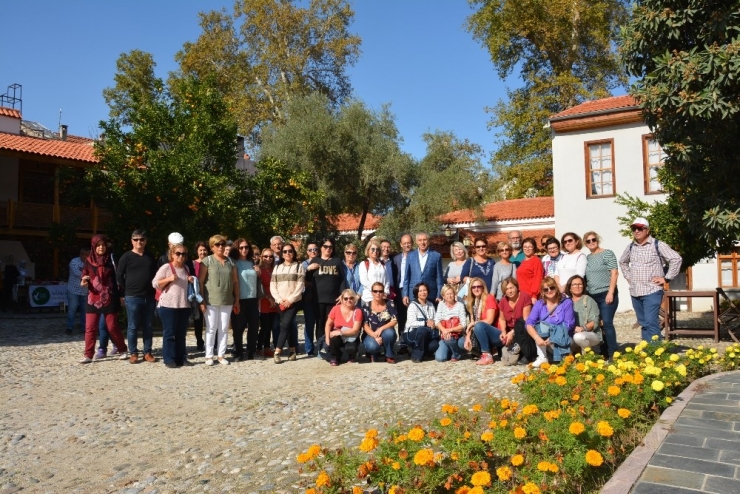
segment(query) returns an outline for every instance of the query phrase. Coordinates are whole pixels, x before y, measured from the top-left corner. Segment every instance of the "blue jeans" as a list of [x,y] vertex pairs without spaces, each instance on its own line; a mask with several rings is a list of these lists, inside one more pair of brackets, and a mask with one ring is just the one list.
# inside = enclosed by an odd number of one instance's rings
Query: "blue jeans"
[[461,350],[464,350],[464,344],[465,338],[461,337],[457,339],[452,338],[448,339],[440,339],[439,347],[435,354],[435,360],[439,362],[445,362],[451,358],[460,359],[461,355]]
[[186,359],[186,335],[191,308],[176,308],[160,307],[158,311],[159,316],[162,322],[163,330],[163,339],[162,350],[163,360],[165,364],[171,364],[182,365]]
[[81,332],[85,330],[86,318],[86,305],[87,295],[75,295],[68,291],[67,294],[68,303],[67,322],[67,330],[71,332],[74,328],[74,321],[76,313],[79,311],[79,318]]
[[664,292],[661,290],[651,294],[637,297],[631,296],[633,307],[637,317],[638,322],[642,328],[642,339],[648,343],[652,342],[652,337],[657,334],[659,342],[662,338],[659,320],[659,311],[663,298]]
[[100,317],[99,326],[99,347],[106,351],[107,349],[110,337],[107,326],[106,327],[105,317]]
[[426,355],[436,353],[440,345],[438,330],[430,328],[426,326],[411,329],[403,335],[406,343],[412,347],[410,353],[413,360],[421,361]]
[[613,321],[619,302],[618,291],[615,290],[612,304],[607,304],[605,300],[608,292],[603,292],[595,294],[590,294],[596,303],[599,309],[600,317],[603,323],[602,328],[602,333],[607,352],[606,357],[611,358],[613,354],[617,349],[618,345],[615,326]]
[[[398,337],[394,328],[389,328],[382,331],[381,335],[383,347],[385,348],[385,354],[386,358],[396,358],[393,349]],[[379,356],[381,347],[375,339],[366,334],[363,340],[363,345],[368,356]]]
[[153,333],[152,324],[155,307],[155,301],[153,297],[127,297],[125,299],[128,321],[127,334],[129,353],[133,354],[138,353],[137,342],[137,333],[141,328],[144,348],[143,349],[143,354],[152,353],[152,345]]
[[481,348],[481,352],[491,354],[491,346],[501,349],[503,345],[501,341],[501,331],[483,321],[479,321],[474,325],[473,330]]
[[317,306],[313,303],[306,303],[303,309],[305,325],[304,328],[304,348],[307,355],[314,354],[314,339],[317,311]]

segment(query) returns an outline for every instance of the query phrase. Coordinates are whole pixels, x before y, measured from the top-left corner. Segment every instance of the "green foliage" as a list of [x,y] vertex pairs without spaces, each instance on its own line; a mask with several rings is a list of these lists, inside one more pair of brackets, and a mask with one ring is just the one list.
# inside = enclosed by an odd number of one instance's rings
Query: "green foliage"
[[608,96],[611,90],[625,83],[624,72],[613,48],[618,26],[627,19],[626,1],[620,0],[596,0],[585,2],[574,2],[570,0],[468,0],[476,12],[469,17],[467,27],[475,39],[488,49],[493,64],[502,79],[518,71],[523,83],[521,87],[508,91],[508,101],[501,100],[490,110],[493,114],[490,126],[498,129],[498,148],[491,159],[497,177],[490,199],[498,200],[528,196],[552,195],[552,167],[550,130],[545,127],[549,116],[590,99]]
[[676,214],[675,219],[686,226],[683,243],[673,245],[681,251],[691,251],[693,244],[703,244],[697,249],[708,251],[729,249],[733,241],[740,238],[740,204],[736,195],[740,185],[738,166],[740,151],[735,143],[740,129],[740,1],[690,0],[679,2],[668,0],[644,0],[634,7],[632,20],[622,29],[621,46],[628,72],[637,79],[631,90],[642,106],[644,118],[668,156],[658,175]]
[[286,108],[286,122],[282,125],[272,124],[264,133],[261,155],[265,157],[272,156],[287,164],[295,173],[306,174],[312,189],[320,193],[321,203],[316,203],[318,216],[314,231],[333,231],[332,217],[344,213],[360,214],[361,218],[357,235],[359,239],[367,213],[382,214],[403,205],[413,166],[412,158],[400,150],[400,138],[392,114],[386,105],[378,112],[368,108],[361,102],[354,100],[335,109],[328,97],[317,93],[293,99]]
[[[144,57],[150,67],[138,67],[131,73],[127,69],[116,75],[116,86],[106,93],[117,95],[110,110],[121,117],[99,123],[105,137],[96,144],[96,153],[101,165],[87,169],[85,180],[94,199],[113,214],[113,218],[105,227],[118,246],[126,245],[130,232],[137,228],[147,229],[151,238],[162,243],[170,231],[180,231],[190,244],[219,232],[228,235],[244,230],[246,181],[242,172],[236,170],[236,126],[221,95],[210,80],[186,78],[175,81],[168,89],[159,78],[145,78],[142,85],[137,75],[141,73],[154,74],[152,57]],[[130,60],[133,56],[123,54],[121,60]]]
[[291,99],[314,92],[322,93],[334,104],[340,104],[350,97],[351,87],[345,68],[354,65],[359,55],[360,38],[349,33],[348,28],[355,16],[347,0],[311,0],[306,7],[299,6],[292,0],[235,0],[232,14],[224,10],[199,13],[202,33],[196,41],[186,43],[176,57],[181,69],[181,75],[213,76],[237,118],[240,133],[252,136],[257,145],[262,128],[272,122],[283,123],[285,106]]

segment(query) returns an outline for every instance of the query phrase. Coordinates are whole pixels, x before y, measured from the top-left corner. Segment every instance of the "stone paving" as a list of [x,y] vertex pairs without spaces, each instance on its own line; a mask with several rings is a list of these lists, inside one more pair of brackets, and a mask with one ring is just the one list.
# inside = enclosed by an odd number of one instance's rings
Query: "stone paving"
[[[83,349],[83,334],[64,335],[64,319],[56,314],[0,315],[0,494],[16,492],[62,493],[287,492],[300,488],[302,478],[294,458],[314,442],[330,446],[357,445],[368,427],[380,428],[402,419],[407,425],[437,416],[444,402],[468,407],[485,401],[488,396],[515,396],[516,390],[509,380],[523,368],[497,365],[478,367],[468,359],[455,364],[430,362],[415,364],[405,359],[394,365],[361,363],[333,368],[321,360],[299,356],[298,361],[276,365],[270,360],[257,360],[207,368],[202,353],[196,353],[192,331],[188,340],[193,366],[169,370],[161,362],[132,364],[109,357],[84,366],[77,364]],[[616,320],[620,343],[635,344],[639,339],[639,330],[633,328],[634,314],[618,314]],[[708,339],[681,339],[679,345],[714,344]],[[161,349],[161,338],[155,335],[154,348]]]

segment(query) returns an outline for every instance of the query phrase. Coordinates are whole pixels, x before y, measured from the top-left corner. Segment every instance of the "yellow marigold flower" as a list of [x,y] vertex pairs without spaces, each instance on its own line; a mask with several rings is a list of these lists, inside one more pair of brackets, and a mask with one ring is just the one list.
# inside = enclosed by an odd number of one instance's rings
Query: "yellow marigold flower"
[[618,410],[618,414],[621,418],[625,419],[629,417],[631,414],[630,410],[623,408],[619,408]]
[[687,370],[684,364],[680,364],[676,366],[675,369],[681,376],[686,377],[687,373]]
[[325,487],[330,486],[330,478],[326,471],[321,471],[316,480],[316,486],[319,487]]
[[625,352],[628,353],[630,353],[634,350],[630,347],[626,347],[628,348],[625,348]]
[[375,438],[378,436],[378,432],[377,429],[369,429],[365,434],[365,438]]
[[616,350],[612,356],[613,359],[619,359],[617,358],[621,357],[621,353],[617,351]]
[[308,488],[307,490],[306,488],[305,494],[316,494],[316,489],[314,488]]
[[604,460],[602,455],[597,451],[593,450],[589,450],[585,456],[586,461],[590,466],[598,467],[602,465]]
[[307,462],[311,460],[311,457],[306,453],[302,453],[297,456],[297,462],[302,464]]
[[393,485],[389,490],[389,494],[401,494],[403,493],[403,489],[396,485]]
[[523,464],[524,462],[524,456],[520,454],[515,454],[517,455],[512,456],[511,461],[512,465],[515,466],[519,466]]
[[541,494],[539,487],[535,484],[531,482],[529,482],[524,485],[521,489],[524,494]]
[[466,431],[463,435],[464,439],[469,439],[471,437],[471,433],[468,431]]
[[479,472],[475,472],[471,478],[470,476],[470,483],[476,486],[487,486],[491,484],[491,474],[485,471],[484,469]]
[[613,385],[608,387],[607,391],[610,396],[618,396],[621,392],[620,388],[617,386]]
[[451,419],[447,417],[445,417],[440,420],[440,425],[444,427],[445,427],[451,424]]
[[360,446],[359,447],[360,451],[367,452],[369,452],[373,450],[377,447],[379,443],[377,439],[373,438],[367,438],[362,441]]
[[597,424],[597,432],[602,436],[606,437],[610,437],[613,435],[614,431],[613,429],[607,421],[599,421]]
[[506,466],[505,466],[498,468],[496,471],[498,477],[500,481],[507,481],[511,478],[512,472],[510,468]]
[[672,404],[673,399],[669,397],[666,397],[666,402],[670,404],[671,402]]
[[500,404],[502,409],[507,409],[510,405],[510,400],[506,398],[505,398],[501,400]]
[[499,426],[503,428],[507,426],[508,422],[507,420],[502,420],[499,422]]
[[408,434],[408,438],[413,441],[419,442],[423,439],[425,434],[423,430],[419,427],[415,427],[410,430]]
[[548,468],[549,472],[553,473],[557,473],[559,471],[559,467],[554,463],[550,463]]
[[661,347],[655,351],[655,356],[659,356],[663,354],[665,350],[663,347]]
[[531,415],[537,413],[539,410],[537,406],[538,405],[531,404],[530,405],[526,405],[522,410],[522,414],[525,415]]
[[520,427],[516,427],[514,430],[514,437],[517,439],[523,439],[526,435],[526,431],[525,429]]
[[549,468],[549,462],[546,461],[542,461],[538,463],[537,468],[538,470],[543,472],[547,472]]
[[652,389],[657,392],[659,392],[663,390],[665,386],[663,382],[658,380],[654,380],[651,385]]
[[575,367],[578,372],[583,372],[586,370],[586,366],[582,363],[579,362]]
[[459,453],[455,452],[453,452],[450,454],[450,458],[454,461],[457,461],[459,458]]
[[362,488],[358,486],[353,486],[352,493],[355,494],[363,494],[363,492],[364,492]]
[[470,490],[470,487],[466,486],[462,486],[456,490],[455,493],[456,494],[469,494]]
[[487,431],[481,434],[481,440],[485,442],[491,441],[494,437],[493,433],[491,431]]
[[605,376],[602,374],[598,374],[595,379],[596,379],[596,382],[599,383],[603,382],[605,380]]
[[484,489],[480,486],[475,486],[468,491],[468,494],[484,494]]
[[561,400],[560,404],[563,406],[567,406],[569,402],[567,401],[569,400]]
[[482,405],[478,404],[475,404],[472,408],[472,409],[474,412],[478,412],[482,410]]
[[420,466],[424,466],[432,462],[434,457],[434,452],[430,449],[421,449],[415,454],[414,459],[414,463]]
[[321,450],[321,446],[317,444],[313,444],[315,445],[312,445],[308,448],[307,453],[311,458],[315,458],[316,457],[320,454]]
[[398,470],[402,467],[401,466],[399,462],[393,462],[391,466],[392,466],[392,469],[397,470]]
[[562,376],[558,376],[555,380],[555,383],[559,386],[565,386],[567,383],[567,379]]
[[569,432],[574,435],[578,435],[584,432],[585,430],[585,425],[580,422],[574,422],[570,424],[569,428]]

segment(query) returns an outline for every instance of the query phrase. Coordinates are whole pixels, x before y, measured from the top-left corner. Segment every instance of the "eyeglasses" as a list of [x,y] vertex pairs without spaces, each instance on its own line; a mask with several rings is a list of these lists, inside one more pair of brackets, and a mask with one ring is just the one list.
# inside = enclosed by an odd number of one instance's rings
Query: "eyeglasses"
[[344,253],[347,255],[357,255],[357,252],[355,251],[345,251]]
[[520,240],[521,238],[522,237],[516,236],[517,237],[512,236],[508,238],[510,239],[508,240]]
[[328,249],[332,249],[334,247],[330,244],[324,244],[326,245],[322,245],[322,248]]
[[632,232],[640,232],[646,229],[645,227],[637,226],[632,226],[631,229]]
[[513,250],[509,248],[503,248],[505,249],[501,249],[497,252],[510,252]]
[[187,253],[185,252],[175,252],[174,255],[178,257],[181,257],[187,255]]
[[384,290],[372,290],[372,294],[373,293],[381,294],[384,293]]
[[487,245],[476,245],[475,248],[478,249],[483,249],[487,248]]
[[216,247],[225,247],[226,243],[224,242],[218,242],[213,245]]
[[557,289],[557,287],[548,286],[548,287],[543,288],[544,293],[545,292],[549,292],[556,291]]
[[307,252],[316,252],[319,250],[316,248],[311,248],[307,249]]
[[238,249],[241,250],[245,250],[249,249],[249,246],[243,245],[245,246],[239,246]]
[[599,241],[595,238],[589,238],[591,239],[586,239],[585,242],[587,244],[593,243],[597,243]]
[[483,286],[481,285],[475,285],[477,286],[473,286],[470,288],[474,290],[479,289],[483,289]]
[[285,249],[281,251],[283,252],[281,253],[286,254],[294,254],[294,251],[291,249]]
[[353,301],[353,298],[351,297],[343,297],[342,300],[345,301]]
[[132,242],[144,242],[148,239],[141,237],[139,238],[131,238]]
[[571,238],[567,239],[566,238],[563,242],[563,244],[568,244],[574,242],[575,242],[575,240]]

